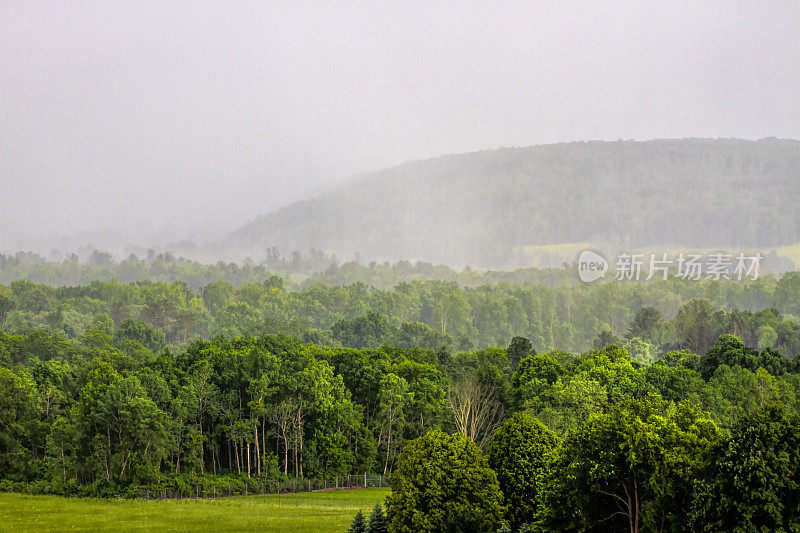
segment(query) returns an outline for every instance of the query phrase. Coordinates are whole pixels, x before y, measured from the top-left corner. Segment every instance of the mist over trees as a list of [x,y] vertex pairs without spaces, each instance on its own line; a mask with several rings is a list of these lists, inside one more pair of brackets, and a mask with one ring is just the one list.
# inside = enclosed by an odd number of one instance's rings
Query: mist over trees
[[[119,261],[99,251],[87,260],[47,261],[30,253],[0,257],[0,300],[0,490],[71,495],[144,497],[154,494],[216,496],[224,486],[232,494],[328,486],[370,474],[392,485],[385,507],[352,519],[353,531],[479,531],[483,532],[697,530],[791,530],[798,525],[800,493],[792,475],[800,468],[800,357],[800,272],[733,281],[670,279],[666,280],[580,283],[573,268],[480,272],[424,263],[334,263],[322,252],[284,257],[272,248],[263,262],[204,264],[161,254]],[[56,280],[58,287],[23,278]]]
[[[78,338],[94,328],[101,328],[110,335],[133,339],[155,351],[168,344],[178,345],[200,337],[282,334],[319,345],[376,348],[386,344],[433,349],[465,349],[512,345],[512,355],[518,362],[528,351],[525,344],[513,344],[514,337],[527,338],[535,350],[561,349],[576,352],[618,343],[640,362],[649,363],[668,351],[681,348],[704,354],[721,334],[734,334],[752,349],[777,349],[791,358],[800,353],[800,276],[795,271],[778,278],[771,276],[749,281],[699,281],[674,279],[643,282],[581,284],[573,282],[551,285],[538,281],[489,283],[482,277],[466,278],[485,283],[470,286],[440,279],[404,281],[384,290],[358,281],[342,286],[311,280],[296,286],[276,274],[238,287],[225,279],[194,288],[182,281],[123,283],[116,281],[95,281],[87,285],[55,287],[22,279],[0,286],[0,326],[11,332],[44,327],[67,338]],[[395,274],[390,270],[382,270],[391,280]],[[545,271],[545,279],[558,279]]]
[[671,140],[566,143],[461,154],[414,162],[366,175],[338,189],[267,214],[216,243],[212,250],[225,257],[255,257],[272,245],[285,252],[315,248],[347,258],[358,252],[367,260],[417,259],[448,264],[487,267],[528,266],[522,246],[585,243],[622,249],[639,246],[729,247],[760,248],[800,243],[800,220],[792,214],[800,203],[800,142],[792,140],[683,139]]
[[476,2],[455,7],[435,2],[39,2],[4,0],[0,10],[0,529],[169,529],[384,533],[800,533],[800,2]]

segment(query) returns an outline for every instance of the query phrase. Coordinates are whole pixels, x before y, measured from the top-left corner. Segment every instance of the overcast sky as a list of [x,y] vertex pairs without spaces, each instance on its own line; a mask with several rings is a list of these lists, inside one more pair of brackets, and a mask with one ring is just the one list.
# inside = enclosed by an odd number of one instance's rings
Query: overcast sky
[[333,2],[304,4],[296,2],[38,2],[2,0],[0,14],[0,249],[10,249],[29,239],[87,231],[120,231],[129,242],[147,244],[190,237],[199,241],[213,239],[256,216],[365,171],[420,158],[481,149],[576,140],[682,137],[800,138],[800,2],[575,2],[493,2],[477,3]]

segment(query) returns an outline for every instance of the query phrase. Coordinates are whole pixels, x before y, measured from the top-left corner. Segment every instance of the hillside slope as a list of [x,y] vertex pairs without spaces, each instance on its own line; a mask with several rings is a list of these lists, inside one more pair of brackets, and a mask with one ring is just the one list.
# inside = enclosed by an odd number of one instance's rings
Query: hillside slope
[[333,191],[262,216],[214,245],[215,251],[231,257],[263,257],[265,249],[274,246],[284,251],[318,249],[349,259],[357,252],[365,259],[416,259],[460,265],[498,267],[519,264],[520,246],[586,242],[607,245],[760,248],[800,243],[800,141],[773,139],[754,141],[730,139],[702,139],[568,143],[467,153],[414,162],[365,175]]

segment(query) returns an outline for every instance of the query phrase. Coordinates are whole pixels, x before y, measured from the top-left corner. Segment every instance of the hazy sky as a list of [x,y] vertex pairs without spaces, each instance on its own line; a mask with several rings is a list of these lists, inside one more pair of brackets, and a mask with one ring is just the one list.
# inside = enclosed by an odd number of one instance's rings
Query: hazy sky
[[574,140],[679,137],[800,137],[800,2],[575,2],[487,2],[483,3],[325,2],[45,2],[2,0],[0,14],[0,249],[16,247],[21,240],[86,231],[119,230],[128,241],[145,244],[188,236],[200,241],[213,238],[257,215],[368,170],[446,153]]

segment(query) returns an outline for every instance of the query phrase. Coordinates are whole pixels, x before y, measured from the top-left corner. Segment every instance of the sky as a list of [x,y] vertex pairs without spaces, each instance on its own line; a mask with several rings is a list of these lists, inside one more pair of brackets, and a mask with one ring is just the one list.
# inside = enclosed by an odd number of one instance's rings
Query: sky
[[200,243],[214,240],[259,215],[332,187],[366,171],[449,153],[567,141],[699,137],[800,138],[800,2],[312,2],[218,2],[214,1],[46,2],[4,0],[0,4],[0,250],[109,241],[147,246],[188,238]]

